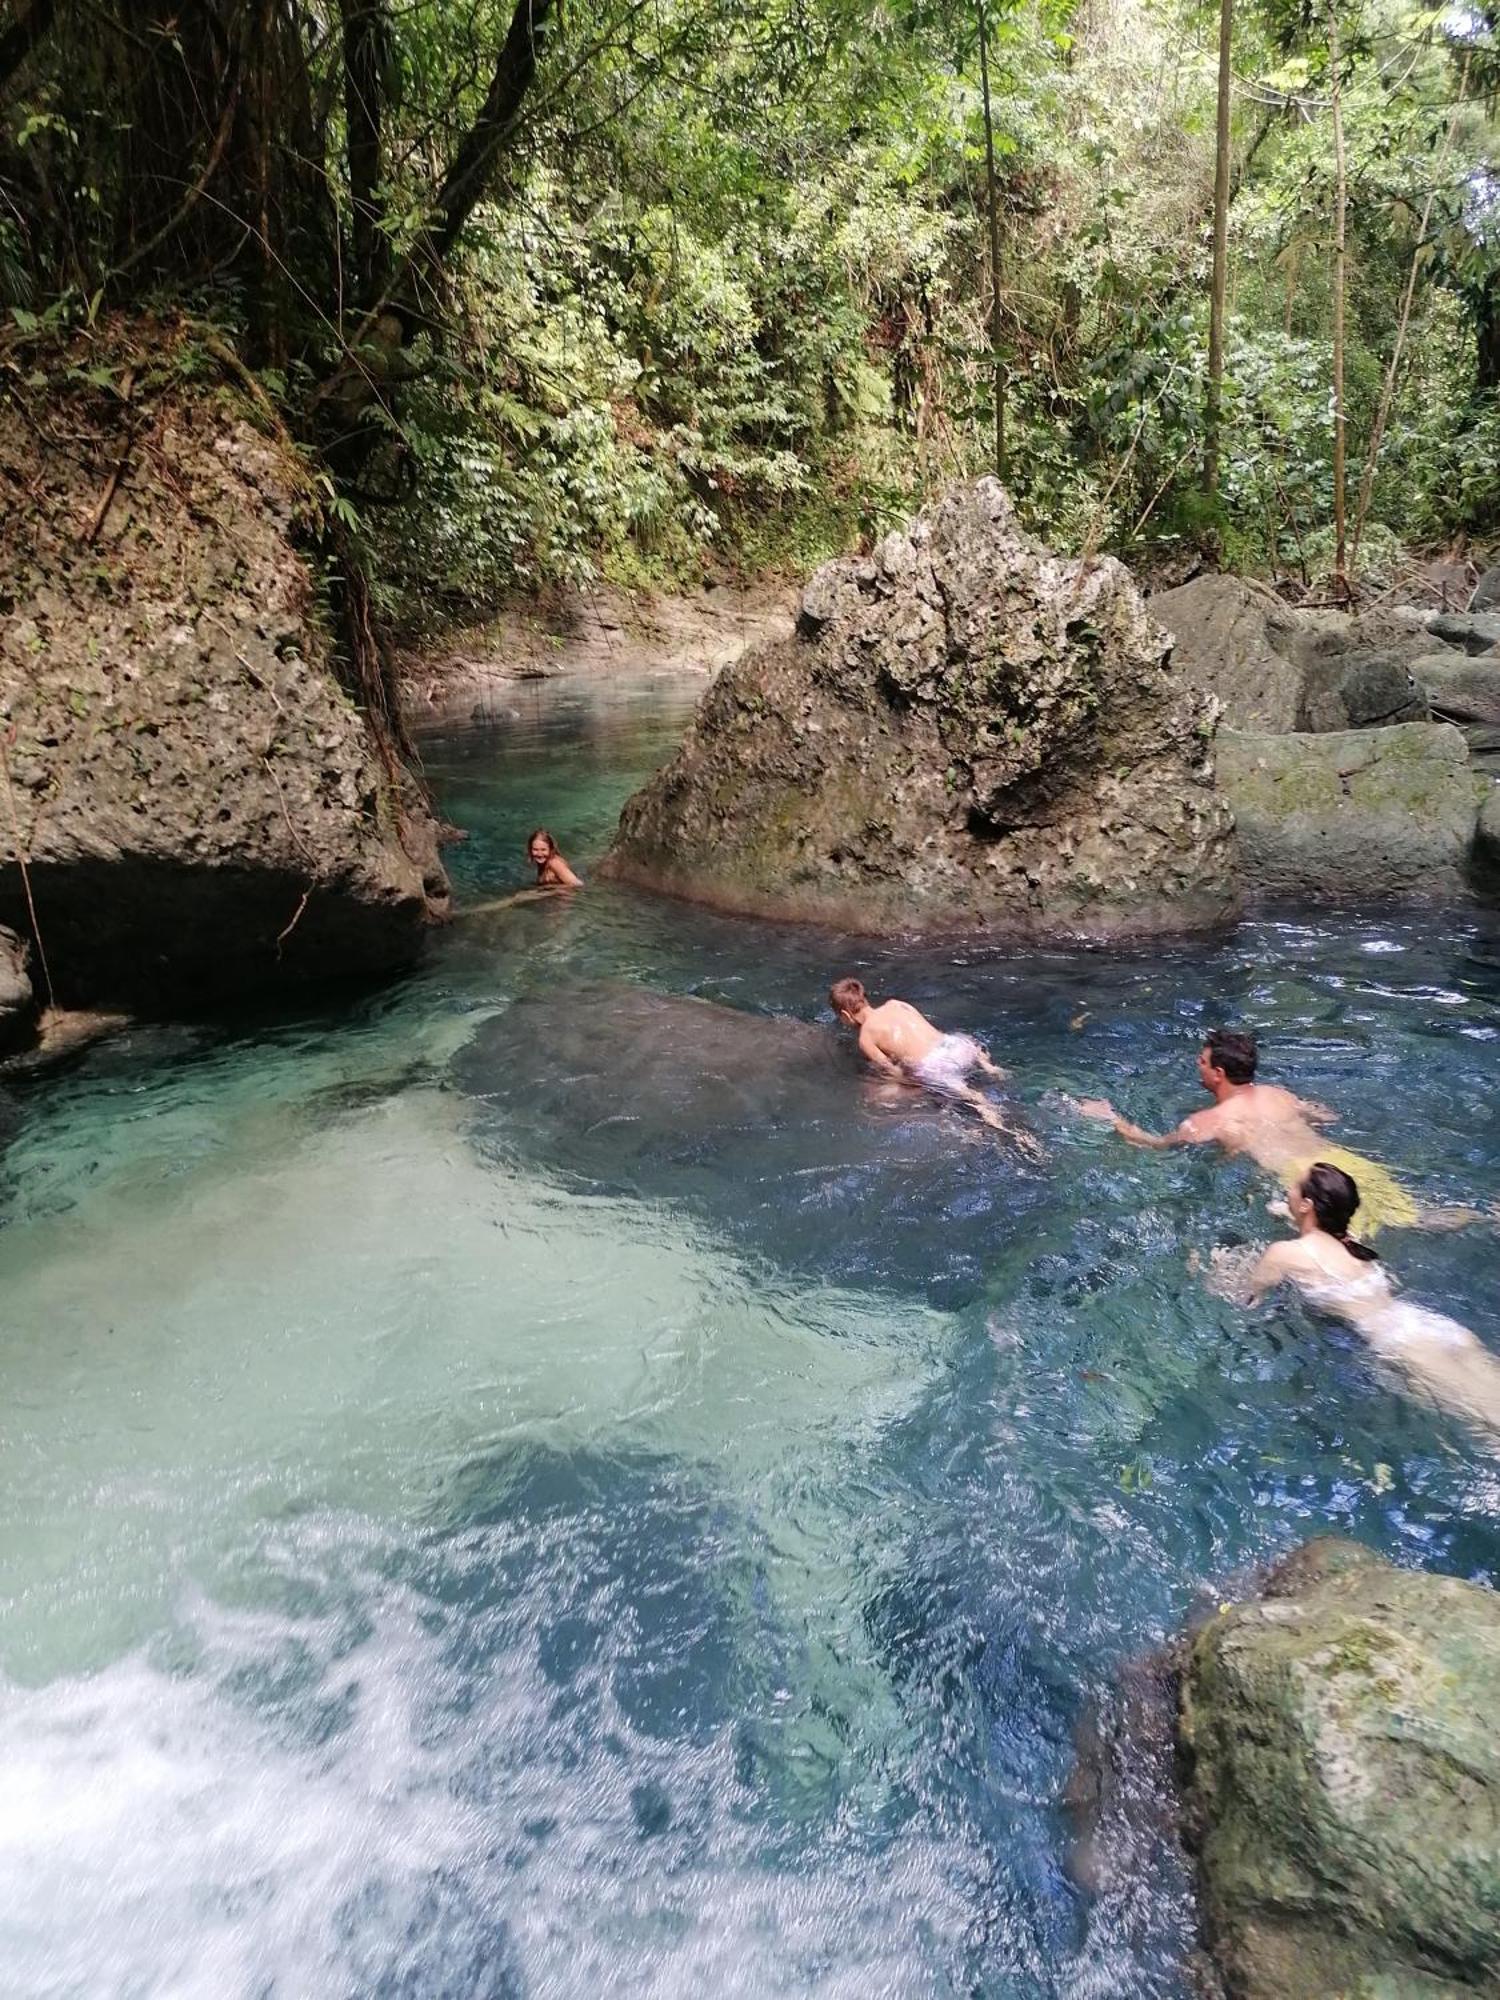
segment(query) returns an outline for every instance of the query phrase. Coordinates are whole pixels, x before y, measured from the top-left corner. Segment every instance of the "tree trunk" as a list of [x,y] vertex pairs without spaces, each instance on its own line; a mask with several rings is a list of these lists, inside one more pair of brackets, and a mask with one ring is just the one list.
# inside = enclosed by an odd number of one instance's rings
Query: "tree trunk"
[[1346,246],[1347,174],[1341,95],[1339,30],[1336,0],[1330,10],[1329,44],[1331,109],[1335,154],[1335,198],[1332,357],[1334,417],[1333,462],[1333,495],[1335,540],[1333,589],[1336,602],[1347,603],[1350,593],[1346,562],[1346,419],[1344,385],[1345,363]]
[[389,240],[381,228],[382,206],[378,192],[383,170],[382,137],[385,78],[389,51],[388,26],[380,0],[339,0],[342,26],[347,168],[350,188],[353,302],[362,313],[380,296],[390,277]]
[[1500,277],[1490,274],[1479,289],[1476,311],[1476,387],[1482,394],[1500,389]]
[[995,472],[1002,482],[1006,476],[1005,406],[1006,394],[1005,367],[1001,354],[1001,310],[999,228],[992,112],[989,76],[985,0],[977,0],[979,42],[985,146],[991,289],[990,338],[993,374]]
[[15,74],[52,27],[55,13],[55,0],[33,0],[29,10],[0,33],[0,94],[4,91]]
[[1233,0],[1221,0],[1220,17],[1213,226],[1213,258],[1211,288],[1208,375],[1205,414],[1204,489],[1210,497],[1218,490],[1227,272],[1227,235],[1231,171],[1230,166]]

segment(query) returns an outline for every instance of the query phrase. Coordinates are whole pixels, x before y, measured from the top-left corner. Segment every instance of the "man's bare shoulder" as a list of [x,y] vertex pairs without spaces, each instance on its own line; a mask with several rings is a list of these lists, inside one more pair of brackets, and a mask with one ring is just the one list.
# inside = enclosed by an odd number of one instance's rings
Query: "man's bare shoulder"
[[1301,1117],[1307,1108],[1297,1095],[1282,1085],[1255,1083],[1238,1101],[1255,1116],[1280,1118]]

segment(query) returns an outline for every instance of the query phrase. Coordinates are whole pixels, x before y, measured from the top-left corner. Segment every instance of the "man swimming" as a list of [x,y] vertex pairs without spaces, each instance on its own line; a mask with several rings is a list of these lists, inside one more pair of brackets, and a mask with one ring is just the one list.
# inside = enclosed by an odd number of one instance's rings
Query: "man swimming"
[[915,1006],[894,998],[874,1006],[860,980],[848,976],[834,983],[828,997],[839,1020],[857,1030],[860,1053],[879,1075],[919,1086],[970,1107],[987,1125],[1012,1137],[1025,1151],[1036,1153],[1036,1142],[1007,1123],[993,1102],[968,1080],[975,1070],[997,1082],[1007,1075],[973,1036],[939,1031]]
[[1385,1168],[1341,1147],[1330,1145],[1315,1128],[1336,1116],[1325,1107],[1305,1101],[1284,1088],[1255,1081],[1258,1053],[1253,1034],[1219,1028],[1209,1035],[1198,1056],[1198,1076],[1214,1101],[1212,1108],[1189,1115],[1170,1134],[1154,1135],[1121,1116],[1106,1099],[1081,1100],[1076,1107],[1088,1116],[1107,1122],[1131,1144],[1158,1149],[1215,1142],[1231,1153],[1248,1155],[1290,1189],[1297,1185],[1315,1161],[1324,1160],[1355,1174],[1364,1192],[1362,1203],[1366,1233],[1373,1235],[1381,1226],[1410,1227],[1449,1218],[1425,1215],[1415,1200]]

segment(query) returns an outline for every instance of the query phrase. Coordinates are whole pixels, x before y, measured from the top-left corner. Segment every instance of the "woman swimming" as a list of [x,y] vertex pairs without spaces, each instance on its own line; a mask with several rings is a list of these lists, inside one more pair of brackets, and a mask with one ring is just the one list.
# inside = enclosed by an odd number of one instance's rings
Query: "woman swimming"
[[1283,1282],[1293,1282],[1313,1306],[1336,1315],[1360,1334],[1381,1360],[1400,1371],[1408,1386],[1500,1441],[1500,1365],[1469,1329],[1436,1311],[1394,1297],[1390,1280],[1374,1251],[1350,1237],[1349,1230],[1360,1200],[1357,1184],[1342,1167],[1317,1160],[1288,1192],[1287,1209],[1299,1232],[1295,1240],[1275,1243],[1264,1251],[1248,1276],[1248,1304],[1257,1304],[1267,1292]]

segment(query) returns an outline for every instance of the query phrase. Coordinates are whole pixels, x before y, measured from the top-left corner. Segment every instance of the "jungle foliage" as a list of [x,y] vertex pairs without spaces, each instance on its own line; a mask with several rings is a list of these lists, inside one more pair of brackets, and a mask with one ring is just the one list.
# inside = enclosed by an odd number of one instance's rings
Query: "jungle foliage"
[[[1356,570],[1370,581],[1400,548],[1500,532],[1500,183],[1493,165],[1499,68],[1494,11],[1413,8],[1406,0],[1241,0],[1233,22],[1224,380],[1216,476],[1205,489],[1205,403],[1219,9],[1196,0],[984,0],[995,163],[987,179],[974,0],[216,0],[11,0],[0,38],[0,362],[13,392],[50,331],[163,305],[228,338],[326,475],[339,519],[364,550],[392,612],[442,615],[564,578],[687,579],[711,567],[801,566],[899,519],[924,492],[993,462],[996,394],[1004,397],[1007,477],[1028,515],[1054,542],[1154,557],[1208,545],[1229,563],[1317,583],[1328,574],[1333,513],[1334,85],[1346,139],[1345,396]],[[1000,269],[993,299],[987,223],[993,194]]]

